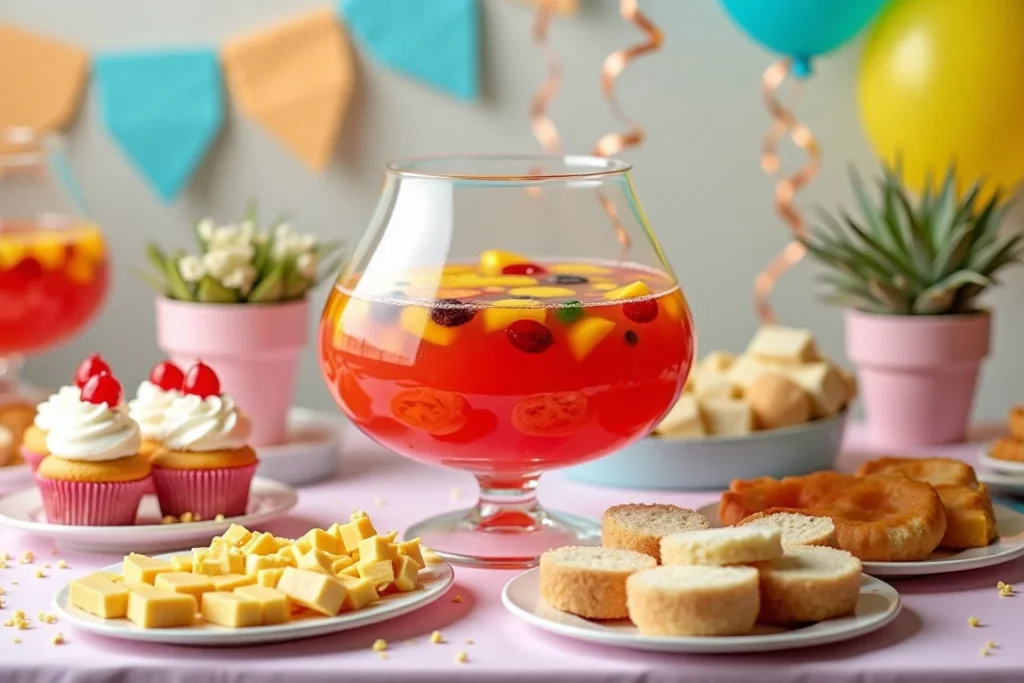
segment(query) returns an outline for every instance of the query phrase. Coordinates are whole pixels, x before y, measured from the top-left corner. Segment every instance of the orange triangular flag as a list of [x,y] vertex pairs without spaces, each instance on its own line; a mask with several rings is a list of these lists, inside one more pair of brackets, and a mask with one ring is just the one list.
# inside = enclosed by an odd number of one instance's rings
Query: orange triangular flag
[[73,46],[25,31],[8,24],[0,24],[0,127],[25,126],[38,130],[50,130],[62,128],[72,120],[80,104],[88,69],[88,54]]
[[349,42],[333,10],[324,9],[230,42],[223,48],[222,56],[227,84],[233,99],[245,114],[260,124],[313,170],[318,171],[328,166],[354,85],[354,73]]

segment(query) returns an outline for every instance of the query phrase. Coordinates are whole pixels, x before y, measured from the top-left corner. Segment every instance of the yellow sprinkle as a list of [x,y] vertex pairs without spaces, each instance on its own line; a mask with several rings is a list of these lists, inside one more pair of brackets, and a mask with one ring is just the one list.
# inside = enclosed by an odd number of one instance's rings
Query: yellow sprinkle
[[21,564],[31,564],[34,560],[34,554],[30,550],[26,550],[22,555],[20,561]]
[[183,523],[191,523],[194,519],[193,513],[189,512],[183,512],[180,517],[180,521]]
[[16,622],[16,625],[19,630],[27,630],[28,626],[27,622],[23,620]]
[[456,594],[452,599],[453,604],[454,603],[462,603],[463,600],[461,594]]
[[35,575],[37,579],[38,578],[44,578],[45,576],[42,569],[38,569]]
[[41,612],[37,615],[37,619],[40,621],[45,621],[46,616],[46,612]]
[[48,569],[52,567],[51,566],[49,563],[45,563],[43,566],[44,569]]
[[64,638],[62,633],[58,632],[52,639],[52,643],[55,645],[60,645],[64,643]]
[[9,554],[5,552],[6,553],[0,553],[0,561],[6,561],[10,559],[11,559]]
[[387,501],[384,498],[380,497],[376,497],[373,502],[376,507],[383,507],[387,505]]
[[3,623],[4,627],[13,627],[15,623],[13,619],[9,619]]
[[980,621],[977,617],[973,616],[972,616],[968,618],[967,622],[970,627],[975,627],[979,626],[980,622]]
[[998,583],[997,581],[997,589],[1002,590],[1006,585],[1003,581],[999,581]]
[[220,522],[224,521],[225,517],[223,514],[218,513],[215,517],[214,519],[216,522]]
[[388,659],[388,654],[385,652],[379,652],[378,655],[381,660],[385,660]]
[[56,566],[57,568],[61,569],[65,569],[69,568],[65,560],[62,559],[57,561]]
[[440,631],[433,631],[430,637],[431,643],[435,644],[439,644],[444,642],[443,636]]
[[27,616],[26,615],[24,611],[19,609],[13,615],[15,619],[23,619]]
[[468,663],[468,654],[464,651],[459,651],[455,656],[455,661],[458,663]]
[[988,640],[985,644],[984,648],[992,649],[996,647],[996,643],[992,640]]
[[14,585],[19,585],[18,582],[19,581],[13,581],[12,579],[11,584]]
[[6,561],[0,561],[0,569],[7,569],[8,567]]
[[474,640],[472,638],[468,638],[465,642],[469,645],[473,645],[474,644]]
[[13,643],[16,644],[20,644],[22,641],[20,637],[14,637],[13,639]]
[[161,524],[170,524],[177,523],[178,519],[172,515],[165,515],[161,520]]
[[4,589],[2,588],[0,588],[0,595],[4,595],[5,593]]
[[378,652],[382,652],[387,650],[388,646],[387,642],[383,639],[378,639],[374,641],[372,647],[373,651]]
[[989,650],[986,648],[982,648],[980,652],[980,656],[987,657],[989,654]]

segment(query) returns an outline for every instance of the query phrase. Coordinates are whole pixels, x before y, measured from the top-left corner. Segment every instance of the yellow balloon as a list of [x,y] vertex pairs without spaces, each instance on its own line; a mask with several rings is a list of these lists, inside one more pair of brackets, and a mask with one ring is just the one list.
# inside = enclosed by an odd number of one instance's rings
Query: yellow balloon
[[961,189],[978,179],[987,178],[986,192],[998,186],[1009,188],[1024,179],[1024,0],[896,0],[880,14],[867,39],[860,69],[858,94],[862,124],[878,155],[891,164],[900,155],[909,187],[921,190],[931,173],[940,181],[950,161],[956,161]]

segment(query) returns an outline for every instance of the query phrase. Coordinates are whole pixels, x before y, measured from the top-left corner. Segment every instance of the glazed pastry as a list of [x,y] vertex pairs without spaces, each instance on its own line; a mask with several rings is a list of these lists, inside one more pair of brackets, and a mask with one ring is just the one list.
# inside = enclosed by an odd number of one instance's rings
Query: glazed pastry
[[219,380],[213,370],[202,363],[196,363],[185,376],[182,395],[174,399],[167,411],[162,446],[151,455],[154,485],[163,515],[181,516],[185,511],[204,519],[211,519],[220,514],[230,517],[244,514],[248,500],[250,483],[257,466],[256,452],[247,444],[251,433],[251,422],[238,409],[232,397],[220,393]]
[[955,485],[976,488],[978,483],[974,469],[962,461],[954,459],[937,457],[923,458],[882,457],[863,464],[857,472],[857,476],[902,474],[916,480],[925,482],[934,486]]
[[139,425],[142,436],[142,444],[141,453],[147,457],[151,456],[161,445],[165,429],[167,413],[174,400],[182,395],[181,390],[185,376],[178,367],[169,361],[162,361],[153,368],[148,379],[143,381],[138,388],[136,398],[129,402],[129,411],[131,416]]
[[121,403],[122,387],[113,376],[105,372],[91,378],[81,390],[81,399],[54,404],[46,438],[46,448],[50,455],[42,460],[35,475],[36,482],[41,492],[47,520],[52,524],[98,526],[130,525],[134,523],[141,498],[149,482],[150,467],[148,461],[138,453],[141,441],[138,425],[129,417],[127,407]]

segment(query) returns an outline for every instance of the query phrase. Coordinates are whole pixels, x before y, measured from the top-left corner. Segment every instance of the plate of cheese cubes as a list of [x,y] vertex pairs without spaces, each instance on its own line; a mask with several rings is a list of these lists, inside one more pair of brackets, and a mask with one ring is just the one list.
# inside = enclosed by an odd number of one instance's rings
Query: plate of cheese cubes
[[792,476],[831,468],[840,448],[849,407],[857,394],[854,376],[822,355],[810,330],[771,325],[761,327],[740,356],[717,350],[706,355],[691,371],[679,400],[648,437],[618,452],[566,470],[571,478],[614,487],[677,489],[725,489],[731,480],[767,476]]
[[409,613],[442,598],[454,581],[453,569],[433,552],[420,546],[419,540],[396,541],[397,532],[378,534],[366,513],[356,511],[348,522],[311,530],[298,539],[287,539],[233,525],[207,547],[150,557],[132,552],[119,563],[69,582],[53,599],[57,612],[83,630],[114,638],[179,645],[228,646],[288,641],[354,629]]

